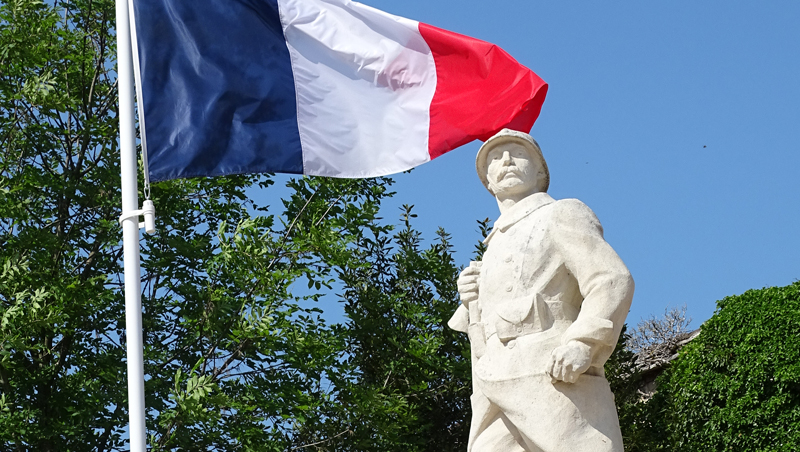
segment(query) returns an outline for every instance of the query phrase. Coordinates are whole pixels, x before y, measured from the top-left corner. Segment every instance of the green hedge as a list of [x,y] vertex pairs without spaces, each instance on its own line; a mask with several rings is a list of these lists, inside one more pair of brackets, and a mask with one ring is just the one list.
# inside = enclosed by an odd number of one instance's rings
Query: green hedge
[[666,431],[654,432],[655,436],[668,436],[669,445],[660,444],[658,449],[682,451],[800,451],[800,281],[788,286],[751,290],[719,301],[715,315],[703,325],[701,335],[683,349],[680,356],[660,379],[659,396],[651,408],[661,411],[664,416]]

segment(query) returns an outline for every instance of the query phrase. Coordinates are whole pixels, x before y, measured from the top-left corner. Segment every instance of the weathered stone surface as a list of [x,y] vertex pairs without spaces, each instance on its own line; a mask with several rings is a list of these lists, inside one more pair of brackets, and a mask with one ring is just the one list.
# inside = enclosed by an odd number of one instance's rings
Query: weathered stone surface
[[505,130],[486,141],[478,153],[475,166],[484,185],[496,197],[501,213],[486,241],[488,247],[482,262],[472,262],[460,275],[458,283],[462,304],[449,323],[452,328],[468,333],[472,347],[474,391],[472,398],[473,416],[468,450],[476,452],[503,451],[583,452],[623,451],[622,441],[612,394],[603,373],[603,365],[613,350],[631,303],[634,285],[629,271],[603,237],[603,230],[593,211],[576,199],[555,200],[546,193],[549,183],[549,172],[538,145],[528,134]]

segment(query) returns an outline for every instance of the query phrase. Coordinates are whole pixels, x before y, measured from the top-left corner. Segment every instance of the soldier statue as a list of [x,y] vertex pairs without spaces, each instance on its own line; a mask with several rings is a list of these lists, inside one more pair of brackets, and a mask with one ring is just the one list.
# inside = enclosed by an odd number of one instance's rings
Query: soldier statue
[[471,344],[473,375],[472,416],[468,452],[623,452],[622,439],[613,397],[602,368],[615,347],[633,297],[634,283],[626,266],[604,238],[602,226],[593,212],[577,199],[555,200],[547,194],[550,173],[537,142],[528,134],[505,129],[485,142],[476,156],[476,170],[483,184],[496,199],[501,213],[485,242],[487,246],[481,262],[471,262],[457,280],[462,303],[448,325],[453,329],[468,333]]

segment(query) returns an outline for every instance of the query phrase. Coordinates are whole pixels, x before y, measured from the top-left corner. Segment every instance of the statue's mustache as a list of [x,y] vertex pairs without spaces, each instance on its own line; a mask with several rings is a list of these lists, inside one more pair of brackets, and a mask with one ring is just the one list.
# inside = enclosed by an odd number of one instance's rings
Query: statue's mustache
[[498,176],[498,180],[500,180],[504,178],[510,174],[513,174],[517,176],[521,176],[521,172],[515,168],[509,168],[501,172]]

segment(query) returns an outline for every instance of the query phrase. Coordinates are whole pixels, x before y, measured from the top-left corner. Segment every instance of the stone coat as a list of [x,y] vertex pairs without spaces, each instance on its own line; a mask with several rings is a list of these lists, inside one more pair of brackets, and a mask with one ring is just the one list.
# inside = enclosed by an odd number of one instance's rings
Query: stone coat
[[[602,227],[593,212],[583,203],[575,199],[555,200],[545,193],[536,193],[520,201],[501,215],[485,242],[488,246],[483,258],[479,283],[478,309],[461,306],[450,321],[451,328],[469,333],[473,349],[473,375],[475,383],[470,449],[488,421],[489,405],[499,407],[519,431],[544,452],[623,451],[613,398],[603,372],[603,365],[613,351],[632,300],[634,285],[629,271],[604,238]],[[553,349],[574,340],[586,343],[591,348],[592,366],[573,384],[552,381],[546,370]]]

